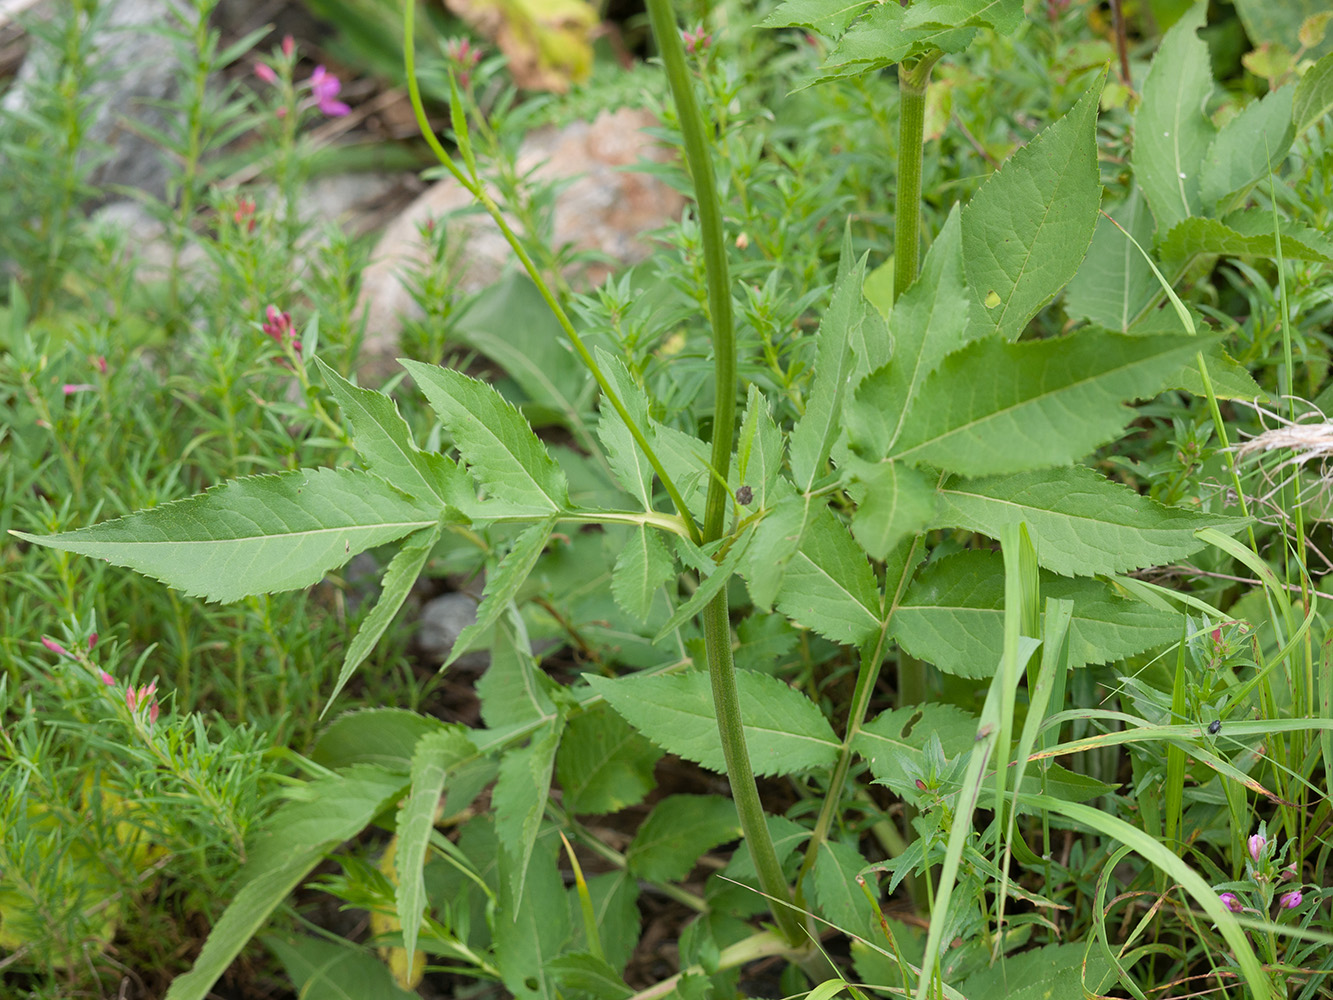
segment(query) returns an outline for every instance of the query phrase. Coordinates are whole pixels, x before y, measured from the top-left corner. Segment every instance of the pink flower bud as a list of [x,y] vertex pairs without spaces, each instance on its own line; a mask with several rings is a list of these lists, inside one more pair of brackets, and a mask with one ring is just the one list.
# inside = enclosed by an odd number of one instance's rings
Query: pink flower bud
[[64,647],[53,639],[43,636],[41,639],[43,646],[52,652],[58,655],[66,656],[70,655]]
[[110,687],[115,685],[115,679],[105,670],[99,670],[99,678],[103,684]]
[[125,698],[127,706],[132,712],[136,709],[137,701],[137,693],[132,686],[127,686]]
[[90,652],[92,650],[98,640],[98,634],[94,632],[89,635],[87,642],[87,647]]
[[1257,864],[1261,861],[1262,855],[1267,842],[1265,837],[1260,834],[1254,834],[1248,840],[1248,847],[1249,853],[1253,861]]
[[291,58],[294,52],[294,39],[292,35],[288,34],[283,37],[281,44],[281,49],[285,57]]
[[97,387],[91,384],[83,383],[78,384],[66,384],[62,385],[62,393],[67,396],[78,393],[96,390]]
[[263,82],[269,84],[275,83],[277,79],[277,74],[271,67],[264,63],[260,62],[255,65],[254,70],[255,75]]
[[108,364],[106,358],[103,356],[98,356],[95,361],[96,364],[101,374],[105,376],[108,372]]
[[155,725],[159,715],[159,705],[155,700],[151,705],[149,711],[149,725]]
[[1294,909],[1300,905],[1303,899],[1303,893],[1299,890],[1294,890],[1281,895],[1279,902],[1279,907],[1287,909]]
[[1242,912],[1243,908],[1240,900],[1234,893],[1228,892],[1224,892],[1219,895],[1219,899],[1222,903],[1230,912],[1237,913]]

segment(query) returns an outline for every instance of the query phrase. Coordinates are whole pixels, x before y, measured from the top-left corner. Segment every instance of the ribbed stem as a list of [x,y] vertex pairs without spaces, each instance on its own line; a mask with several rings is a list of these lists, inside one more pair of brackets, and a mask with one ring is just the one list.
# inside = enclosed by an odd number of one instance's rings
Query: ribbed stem
[[[727,485],[734,434],[737,377],[729,273],[722,216],[710,151],[707,126],[697,104],[678,26],[669,0],[648,0],[647,5],[656,42],[671,88],[695,194],[705,262],[715,370],[715,395],[710,484],[705,507],[703,532],[705,543],[722,537],[729,496]],[[727,595],[724,587],[703,611],[704,638],[715,709],[731,789],[745,837],[755,863],[762,890],[772,899],[772,914],[783,937],[795,947],[808,940],[804,923],[790,906],[791,896],[769,832],[746,746],[733,660]]]
[[912,61],[900,63],[898,69],[900,104],[900,116],[897,191],[895,210],[895,243],[894,296],[895,300],[916,280],[919,264],[921,187],[923,160],[925,98],[931,70],[942,53],[935,51]]

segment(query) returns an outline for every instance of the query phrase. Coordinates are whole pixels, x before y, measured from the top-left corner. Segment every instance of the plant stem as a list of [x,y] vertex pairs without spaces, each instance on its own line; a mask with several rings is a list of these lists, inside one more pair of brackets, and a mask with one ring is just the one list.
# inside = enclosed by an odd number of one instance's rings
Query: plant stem
[[925,96],[931,70],[942,54],[937,50],[912,61],[900,63],[898,67],[900,111],[897,191],[895,209],[895,230],[894,301],[916,280],[919,264],[921,185],[923,156]]
[[[647,6],[655,39],[671,88],[695,194],[705,260],[715,371],[715,395],[710,483],[706,501],[703,532],[705,543],[722,537],[729,496],[727,482],[734,439],[737,375],[729,274],[722,217],[705,122],[696,101],[679,29],[669,0],[648,0]],[[703,629],[715,711],[730,784],[744,835],[780,933],[791,946],[802,945],[810,935],[791,903],[792,897],[770,835],[746,746],[733,659],[727,593],[724,587],[703,611]]]

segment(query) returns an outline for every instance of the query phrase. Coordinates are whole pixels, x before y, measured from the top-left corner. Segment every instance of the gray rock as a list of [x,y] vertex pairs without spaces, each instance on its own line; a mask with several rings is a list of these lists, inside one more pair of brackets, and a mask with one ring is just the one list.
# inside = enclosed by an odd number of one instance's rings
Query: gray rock
[[[438,663],[443,663],[452,650],[461,631],[477,621],[478,599],[469,593],[445,593],[429,601],[422,608],[416,637],[418,649],[422,655]],[[490,653],[484,649],[463,654],[453,665],[465,671],[480,672],[490,665]]]

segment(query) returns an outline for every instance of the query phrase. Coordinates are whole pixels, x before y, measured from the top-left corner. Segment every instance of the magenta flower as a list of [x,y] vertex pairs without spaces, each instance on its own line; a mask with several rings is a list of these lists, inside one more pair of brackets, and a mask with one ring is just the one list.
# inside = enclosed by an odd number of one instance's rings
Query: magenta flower
[[1294,890],[1280,896],[1279,907],[1287,909],[1294,909],[1300,905],[1303,899],[1302,891],[1298,890]]
[[711,44],[711,37],[701,25],[697,30],[681,32],[686,49],[689,54],[695,54],[708,48]]
[[277,78],[277,74],[275,70],[265,63],[260,62],[255,64],[254,71],[255,75],[262,81],[267,84],[272,84],[276,82]]
[[1248,840],[1248,850],[1251,857],[1256,864],[1260,863],[1263,852],[1267,842],[1265,837],[1261,834],[1254,834]]
[[330,117],[344,116],[350,112],[350,108],[346,103],[336,100],[342,85],[336,76],[326,71],[322,64],[316,66],[309,80],[312,93],[321,112]]
[[1219,899],[1222,903],[1230,912],[1239,913],[1243,911],[1243,906],[1240,900],[1234,893],[1228,892],[1224,892],[1219,895]]

